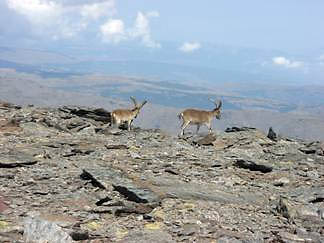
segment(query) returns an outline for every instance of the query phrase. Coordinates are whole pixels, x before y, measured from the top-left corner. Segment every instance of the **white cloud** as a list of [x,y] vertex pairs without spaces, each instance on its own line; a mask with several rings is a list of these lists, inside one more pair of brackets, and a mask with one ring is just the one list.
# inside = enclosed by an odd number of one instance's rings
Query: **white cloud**
[[62,11],[63,11],[62,6],[52,1],[32,0],[7,0],[7,3],[9,8],[14,10],[20,14],[25,16],[31,23],[36,24],[45,24],[43,20],[48,20],[52,19],[59,17]]
[[138,12],[133,29],[129,32],[130,37],[135,38],[137,38],[141,39],[142,43],[148,47],[155,48],[160,48],[161,46],[160,44],[152,39],[151,34],[149,19],[151,17],[158,17],[159,13],[157,11],[153,11],[145,14],[141,13],[143,12]]
[[289,65],[290,61],[284,57],[274,57],[273,59],[273,63],[279,65]]
[[275,57],[272,59],[273,63],[273,64],[282,66],[288,68],[298,68],[303,66],[303,62],[297,61],[292,61],[284,57],[280,56],[279,57]]
[[147,12],[146,15],[148,17],[159,17],[160,15],[158,11],[149,11],[151,12]]
[[323,61],[322,60],[324,61],[324,54],[322,54],[321,56],[320,54],[319,60]]
[[101,2],[89,4],[86,4],[81,7],[81,15],[86,18],[89,18],[97,20],[98,19],[103,16],[109,15],[113,15],[115,13],[114,2],[115,1],[104,1],[106,2]]
[[180,47],[179,48],[180,51],[188,53],[191,52],[195,51],[201,48],[201,44],[197,42],[191,42],[193,43],[188,42],[184,42],[186,43],[182,43],[184,44]]
[[143,44],[148,47],[153,48],[159,48],[161,47],[159,43],[154,41],[151,36],[151,33],[149,19],[151,17],[158,17],[159,13],[156,11],[152,11],[145,14],[138,12],[133,28],[125,29],[124,22],[120,19],[110,19],[104,24],[100,26],[100,30],[101,36],[103,41],[108,42],[115,43],[119,43],[120,41],[134,39],[140,39]]
[[98,31],[98,35],[104,42],[111,43],[118,43],[125,40],[139,40],[146,46],[152,48],[157,48],[162,47],[157,41],[153,40],[151,33],[150,18],[159,17],[159,11],[152,11],[144,13],[138,11],[134,24],[126,28],[122,19],[115,16],[117,12],[115,6],[116,0],[0,0],[4,2],[6,7],[13,11],[7,11],[12,13],[14,11],[16,16],[22,19],[28,28],[25,28],[27,33],[32,36],[40,37],[44,39],[49,38],[56,40],[60,39],[77,38],[79,34],[96,31]]
[[103,16],[108,16],[114,14],[115,10],[114,4],[114,0],[105,0],[83,1],[75,1],[71,5],[71,1],[59,0],[6,0],[8,8],[27,18],[32,26],[32,30],[38,35],[43,36],[46,34],[55,39],[64,38],[69,38],[86,29],[90,21],[98,19]]
[[109,19],[105,24],[101,25],[100,29],[102,37],[102,40],[108,42],[118,43],[122,40],[126,39],[125,31],[124,28],[124,24],[122,20],[118,19]]

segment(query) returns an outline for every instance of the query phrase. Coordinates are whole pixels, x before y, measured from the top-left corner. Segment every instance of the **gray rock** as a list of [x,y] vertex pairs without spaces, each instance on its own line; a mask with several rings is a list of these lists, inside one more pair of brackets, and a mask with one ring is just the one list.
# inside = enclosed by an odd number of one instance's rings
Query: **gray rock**
[[154,242],[159,243],[168,243],[177,242],[173,240],[171,235],[166,232],[159,230],[150,231],[146,230],[147,231],[139,231],[131,232],[131,234],[122,240],[116,242],[129,243],[136,243],[140,242],[145,243],[150,243]]
[[44,220],[40,218],[27,217],[24,221],[24,235],[23,233],[24,242],[29,243],[41,243],[45,242],[60,243],[72,243],[72,239],[70,235],[55,223]]
[[22,152],[11,151],[6,155],[0,154],[0,168],[10,168],[21,167],[31,165],[33,165],[37,163],[37,160],[31,156]]
[[297,217],[297,211],[293,204],[288,201],[287,199],[280,197],[279,201],[277,205],[277,211],[283,216],[288,219],[293,220]]
[[272,127],[270,127],[268,133],[267,137],[273,141],[277,141],[277,134],[274,132]]
[[279,235],[280,236],[282,241],[290,243],[305,242],[319,242],[317,241],[313,241],[313,239],[309,237],[305,236],[301,236],[287,232],[280,232]]
[[240,168],[249,169],[251,171],[259,171],[263,173],[268,173],[272,171],[274,169],[271,166],[260,164],[255,163],[255,162],[242,159],[239,159],[235,161],[234,165]]
[[202,185],[198,183],[190,182],[184,183],[178,180],[162,179],[157,179],[153,182],[165,195],[165,197],[174,197],[187,200],[197,200],[214,201],[224,203],[242,203],[247,202],[242,198],[237,196],[230,193],[219,190],[217,184],[206,185]]
[[182,230],[178,233],[178,235],[185,236],[189,236],[199,232],[199,226],[197,224],[187,223],[189,224],[185,224],[182,226]]
[[148,188],[142,187],[133,182],[124,172],[115,169],[110,167],[106,168],[97,168],[93,167],[91,168],[84,169],[81,175],[82,179],[87,179],[92,181],[92,183],[103,189],[107,188],[107,185],[112,185],[115,191],[117,191],[122,195],[128,200],[140,203],[147,203],[158,202],[160,199],[159,195],[158,195]]
[[[217,133],[217,139],[210,137],[200,144],[213,144],[213,146],[198,146],[192,142],[205,138],[200,135],[188,134],[181,140],[154,129],[148,130],[136,128],[130,132],[111,127],[106,113],[94,108],[55,108],[23,107],[19,110],[13,107],[2,108],[0,104],[0,163],[4,164],[9,161],[12,165],[2,169],[0,173],[0,189],[1,193],[0,242],[23,242],[24,220],[27,216],[32,224],[45,231],[60,232],[56,235],[71,240],[93,242],[182,242],[209,242],[213,240],[220,242],[289,242],[300,241],[321,242],[323,237],[324,215],[323,185],[324,167],[321,142],[307,142],[296,139],[279,138],[276,142],[270,140],[264,132],[251,128],[232,128],[227,132]],[[28,213],[37,209],[42,215]],[[26,225],[25,238],[28,232]]]
[[283,178],[280,178],[274,181],[273,184],[275,186],[284,186],[289,184],[290,182],[291,181],[287,178],[285,177],[281,177]]
[[228,133],[235,132],[248,131],[252,130],[256,130],[256,128],[248,127],[233,127],[229,128],[226,128],[225,132]]
[[110,112],[107,111],[101,108],[95,108],[79,107],[73,107],[65,106],[61,108],[60,107],[60,111],[66,112],[71,114],[76,115],[80,117],[88,118],[92,119],[96,121],[102,121],[107,123],[110,122],[111,118]]
[[217,243],[242,243],[244,242],[240,240],[233,237],[227,236],[223,236],[217,239]]
[[320,156],[324,156],[324,143],[322,142],[313,142],[309,143],[298,149],[302,152],[306,154],[316,154]]
[[200,138],[198,139],[193,141],[193,144],[196,144],[202,146],[202,145],[206,146],[210,146],[214,144],[212,143],[216,140],[216,136],[213,134],[209,134],[205,136],[206,137]]

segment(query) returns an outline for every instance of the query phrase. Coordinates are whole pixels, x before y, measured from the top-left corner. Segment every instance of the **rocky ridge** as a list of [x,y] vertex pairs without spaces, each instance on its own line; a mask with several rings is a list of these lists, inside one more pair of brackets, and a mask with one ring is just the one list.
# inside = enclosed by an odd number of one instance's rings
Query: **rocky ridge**
[[324,242],[324,144],[320,142],[305,142],[301,140],[276,137],[273,130],[270,136],[256,129],[247,127],[235,127],[209,135],[197,135],[189,134],[180,138],[170,136],[159,130],[144,130],[136,127],[132,132],[109,127],[110,113],[102,109],[79,107],[43,108],[31,106],[22,107],[1,102],[0,110],[0,242],[217,242]]

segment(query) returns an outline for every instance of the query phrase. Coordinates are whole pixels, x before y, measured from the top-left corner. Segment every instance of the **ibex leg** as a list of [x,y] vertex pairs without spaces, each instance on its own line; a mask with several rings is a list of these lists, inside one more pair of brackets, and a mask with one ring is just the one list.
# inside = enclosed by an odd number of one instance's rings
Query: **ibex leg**
[[197,134],[200,128],[200,124],[197,124],[197,128],[196,132]]
[[127,125],[128,123],[127,128],[129,132],[131,130],[131,126],[132,120],[128,120],[130,121],[127,121]]
[[117,127],[118,129],[119,125],[119,122],[120,124],[119,120],[117,120],[113,115],[111,122],[111,126],[113,127]]
[[212,130],[211,125],[212,124],[208,123],[206,125],[209,131],[209,133],[212,133]]
[[181,133],[183,137],[184,134],[184,131],[186,127],[190,124],[190,121],[186,122],[183,122],[181,129]]

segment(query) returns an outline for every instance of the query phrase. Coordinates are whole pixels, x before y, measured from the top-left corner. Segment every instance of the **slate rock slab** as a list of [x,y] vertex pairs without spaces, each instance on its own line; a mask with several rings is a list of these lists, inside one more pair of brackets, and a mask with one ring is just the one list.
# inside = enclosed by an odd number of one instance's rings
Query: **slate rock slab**
[[57,243],[72,243],[72,239],[70,235],[54,222],[47,221],[37,217],[27,217],[24,221],[24,235],[23,233],[24,242],[29,243],[42,243],[46,242]]
[[102,108],[95,108],[77,107],[73,107],[65,106],[61,108],[60,107],[60,111],[66,112],[81,117],[92,119],[96,121],[109,122],[111,121],[111,113]]
[[261,164],[254,163],[256,162],[241,159],[237,159],[234,164],[235,166],[240,168],[249,169],[251,171],[259,171],[263,173],[268,173],[272,171],[274,169],[270,166]]
[[123,172],[114,168],[110,167],[99,167],[97,168],[93,166],[83,170],[81,177],[83,179],[87,179],[92,181],[92,183],[103,189],[107,188],[107,185],[112,185],[115,191],[117,191],[121,194],[128,200],[139,203],[149,203],[156,202],[160,201],[160,197],[150,189],[138,184],[131,179]]
[[131,234],[120,241],[117,242],[124,243],[136,243],[140,242],[145,243],[153,243],[151,242],[160,243],[168,243],[177,242],[173,240],[171,235],[163,231],[159,230],[146,230],[144,231],[140,231],[132,232]]
[[8,205],[6,204],[0,194],[0,213],[4,212],[7,208],[8,210]]
[[20,152],[11,152],[8,154],[0,154],[0,168],[12,168],[25,166],[29,165],[33,165],[37,163],[37,161],[34,157],[24,153]]
[[206,137],[201,138],[196,141],[193,141],[193,143],[201,146],[203,145],[206,146],[212,146],[214,141],[216,140],[216,136],[213,134],[209,134],[205,136]]
[[165,193],[167,197],[171,197],[178,198],[186,200],[198,200],[213,201],[222,203],[226,204],[235,203],[239,204],[247,202],[244,199],[230,193],[219,190],[217,185],[202,185],[198,183],[188,182],[190,183],[184,183],[176,179],[175,180],[158,178],[160,179],[154,180],[154,185],[158,186],[161,191]]
[[226,128],[225,132],[227,133],[234,132],[248,131],[252,130],[256,130],[256,128],[248,127],[233,127],[229,128]]

